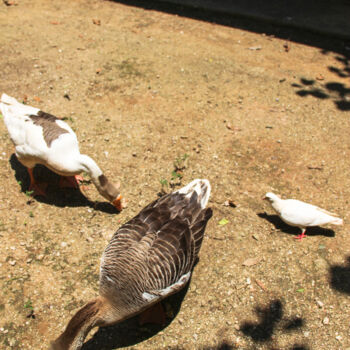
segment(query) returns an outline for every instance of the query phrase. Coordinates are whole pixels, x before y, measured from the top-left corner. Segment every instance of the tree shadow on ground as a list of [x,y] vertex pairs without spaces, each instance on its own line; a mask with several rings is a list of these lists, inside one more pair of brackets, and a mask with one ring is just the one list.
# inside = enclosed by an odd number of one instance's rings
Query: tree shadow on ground
[[83,195],[79,189],[67,188],[62,189],[58,187],[60,176],[42,165],[36,165],[33,170],[34,177],[39,182],[47,183],[48,185],[46,192],[48,196],[37,196],[34,198],[29,195],[28,191],[30,183],[30,178],[27,169],[18,160],[15,154],[12,154],[9,160],[11,167],[15,172],[14,177],[15,175],[16,180],[20,187],[21,191],[27,195],[27,204],[30,204],[34,201],[36,201],[59,207],[80,207],[84,206],[89,207],[95,210],[104,212],[110,214],[118,214],[118,210],[114,206],[107,202],[93,202]]
[[[281,301],[277,299],[274,299],[265,307],[258,306],[254,308],[259,320],[258,322],[254,322],[246,321],[240,325],[240,329],[243,334],[251,338],[254,342],[259,343],[267,342],[271,340],[273,335],[275,338],[275,333],[286,333],[300,330],[304,325],[304,320],[299,317],[293,317],[290,319],[283,318],[283,306]],[[304,345],[295,344],[292,349],[309,349]]]
[[[285,7],[281,2],[275,1],[250,1],[251,6],[260,7],[261,17],[257,11],[257,16],[253,17],[238,13],[235,15],[221,11],[207,10],[202,7],[200,0],[195,1],[196,6],[189,6],[163,1],[122,0],[109,0],[131,6],[139,7],[148,10],[153,10],[185,17],[240,29],[257,33],[261,33],[288,40],[336,52],[343,54],[346,50],[347,45],[345,39],[325,35],[318,32],[288,24],[280,20],[280,11],[284,12]],[[311,15],[316,10],[321,10],[319,4],[315,5],[309,2],[300,2],[300,6],[294,2],[291,6],[297,7],[296,15],[300,16],[304,16],[306,10]],[[273,13],[269,12],[275,20],[266,20],[264,13],[265,7],[274,7]],[[329,5],[324,3],[325,7]]]
[[[222,341],[218,343],[219,344],[213,345],[199,346],[194,349],[199,350],[251,350],[251,348],[242,348],[242,346],[240,346],[236,345],[229,341],[225,340]],[[302,345],[298,344],[294,344],[293,347],[288,349],[289,350],[309,350],[309,347]],[[167,349],[170,350],[186,350],[182,347],[177,346]]]
[[82,350],[110,350],[135,345],[152,337],[170,325],[180,311],[181,305],[188,291],[190,280],[185,288],[173,295],[165,299],[161,303],[166,311],[167,317],[166,323],[163,325],[148,324],[140,327],[138,320],[138,316],[136,316],[113,326],[105,327],[101,327],[88,342],[84,344]]
[[[198,350],[237,350],[242,348],[239,348],[231,342],[226,340],[223,340],[214,345],[199,345],[194,349]],[[186,350],[182,347],[180,346],[177,346],[173,347],[167,349],[169,350]]]
[[[123,4],[140,7],[146,10],[154,10],[218,24],[256,33],[260,33],[286,40],[320,48],[322,54],[326,55],[330,52],[334,52],[340,54],[335,58],[343,67],[341,68],[332,66],[328,67],[329,71],[342,78],[350,77],[350,65],[349,60],[350,56],[349,47],[350,49],[349,39],[339,38],[313,31],[302,26],[299,28],[280,21],[280,13],[284,13],[285,6],[281,2],[273,1],[262,2],[251,1],[251,6],[255,6],[260,9],[254,19],[246,17],[243,15],[235,15],[212,10],[206,10],[202,8],[200,0],[191,3],[197,6],[189,6],[161,1],[123,0],[110,0]],[[335,81],[323,82],[323,77],[320,76],[314,79],[301,78],[298,84],[293,83],[292,86],[299,89],[296,94],[302,97],[311,96],[320,99],[332,99],[336,107],[341,111],[350,111],[350,87],[342,83]],[[316,11],[323,11],[327,8],[328,4],[324,1],[321,6],[317,3],[316,5],[311,2],[302,2],[298,3],[294,2],[290,7],[294,7],[295,16],[303,18],[306,12],[311,16]],[[270,13],[274,19],[271,23],[264,18],[264,11],[266,7],[270,7],[274,8],[273,14]],[[342,24],[340,20],[338,27],[342,28]],[[343,9],[347,9],[345,4]]]
[[332,288],[336,290],[345,294],[349,294],[350,296],[350,255],[347,259],[346,265],[335,265],[331,266],[329,270],[330,276],[330,284]]
[[[320,76],[315,79],[311,79],[301,78],[299,84],[292,83],[292,86],[299,89],[296,94],[302,97],[311,96],[322,100],[327,99],[332,99],[337,108],[342,111],[350,111],[350,86],[346,86],[345,84],[335,81],[323,82],[324,78]],[[341,68],[332,66],[328,66],[328,70],[341,78],[350,78],[350,55],[339,55],[334,58],[343,66]],[[327,54],[327,50],[323,50],[323,54]]]
[[[301,231],[298,227],[294,227],[286,224],[286,223],[282,221],[278,215],[270,215],[266,213],[258,213],[257,215],[261,218],[265,219],[274,225],[276,229],[289,234],[294,235],[298,235],[302,232]],[[335,233],[333,229],[327,229],[317,226],[313,227],[311,227],[307,228],[306,235],[309,236],[318,236],[335,237]]]

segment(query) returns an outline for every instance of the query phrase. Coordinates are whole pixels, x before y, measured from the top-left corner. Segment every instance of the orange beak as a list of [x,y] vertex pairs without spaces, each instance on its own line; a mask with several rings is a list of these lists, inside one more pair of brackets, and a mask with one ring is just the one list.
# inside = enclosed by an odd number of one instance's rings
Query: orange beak
[[118,211],[122,211],[123,208],[121,200],[122,200],[122,196],[120,194],[116,199],[112,201],[112,203],[116,208]]

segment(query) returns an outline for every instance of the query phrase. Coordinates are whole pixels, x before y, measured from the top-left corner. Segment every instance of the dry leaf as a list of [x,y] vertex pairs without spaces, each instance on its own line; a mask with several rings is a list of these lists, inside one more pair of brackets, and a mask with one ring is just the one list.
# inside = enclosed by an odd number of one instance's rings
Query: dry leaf
[[267,290],[266,286],[260,281],[256,279],[255,281],[260,288],[265,291]]
[[14,6],[12,5],[16,6],[19,5],[14,1],[10,0],[3,0],[4,4],[7,6]]
[[241,131],[242,129],[238,127],[233,126],[229,123],[226,124],[227,129],[234,131]]
[[323,170],[323,167],[321,166],[316,166],[310,165],[309,164],[308,169],[313,170]]
[[321,81],[325,79],[323,75],[321,74],[320,74],[316,76],[316,80],[317,80]]
[[260,50],[263,48],[260,46],[257,46],[253,47],[249,47],[249,50],[254,50],[255,51]]
[[97,25],[101,25],[101,20],[97,19],[92,19],[93,24]]
[[245,266],[249,266],[247,267],[255,265],[260,262],[261,258],[259,257],[255,257],[257,258],[249,258],[244,261],[242,265]]
[[61,23],[58,21],[51,21],[50,23],[54,25],[58,25]]
[[41,101],[40,97],[36,96],[33,97],[33,98],[36,102],[40,102]]

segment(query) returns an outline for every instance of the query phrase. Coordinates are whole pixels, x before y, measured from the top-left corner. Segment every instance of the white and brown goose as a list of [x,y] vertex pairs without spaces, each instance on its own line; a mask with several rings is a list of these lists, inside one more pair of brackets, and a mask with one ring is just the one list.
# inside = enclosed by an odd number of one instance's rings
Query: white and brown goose
[[210,185],[208,180],[200,180],[198,178],[179,190],[158,199],[147,206],[135,217],[118,229],[106,248],[101,258],[99,296],[82,307],[69,322],[64,332],[51,345],[51,350],[76,350],[81,349],[85,338],[92,327],[112,325],[138,314],[168,296],[182,289],[190,279],[191,272],[198,255],[203,238],[206,225],[212,214],[211,208],[206,208],[210,193]]
[[2,94],[0,102],[0,110],[2,114],[11,139],[15,146],[16,155],[18,159],[23,165],[27,167],[31,182],[29,190],[33,190],[35,195],[45,195],[44,191],[35,180],[33,173],[33,169],[36,164],[42,164],[54,172],[64,177],[62,182],[67,181],[77,188],[77,175],[83,172],[88,173],[100,194],[114,205],[118,210],[122,210],[121,196],[119,192],[118,187],[111,183],[103,173],[94,160],[88,156],[80,153],[78,141],[76,135],[69,125],[62,120],[50,114],[43,112],[39,109],[19,103],[16,99],[5,94]]

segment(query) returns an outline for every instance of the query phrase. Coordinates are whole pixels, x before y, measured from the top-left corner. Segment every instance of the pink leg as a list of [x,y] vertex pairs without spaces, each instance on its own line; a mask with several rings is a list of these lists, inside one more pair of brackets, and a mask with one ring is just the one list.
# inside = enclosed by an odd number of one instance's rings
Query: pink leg
[[293,238],[300,240],[301,241],[306,235],[305,236],[306,229],[302,229],[302,233],[296,237]]
[[46,196],[46,192],[45,192],[47,185],[48,184],[42,184],[44,185],[43,187],[45,188],[41,188],[35,180],[33,173],[33,169],[31,168],[27,168],[30,178],[30,182],[29,191],[32,191],[31,195],[34,197],[39,195],[44,196]]

